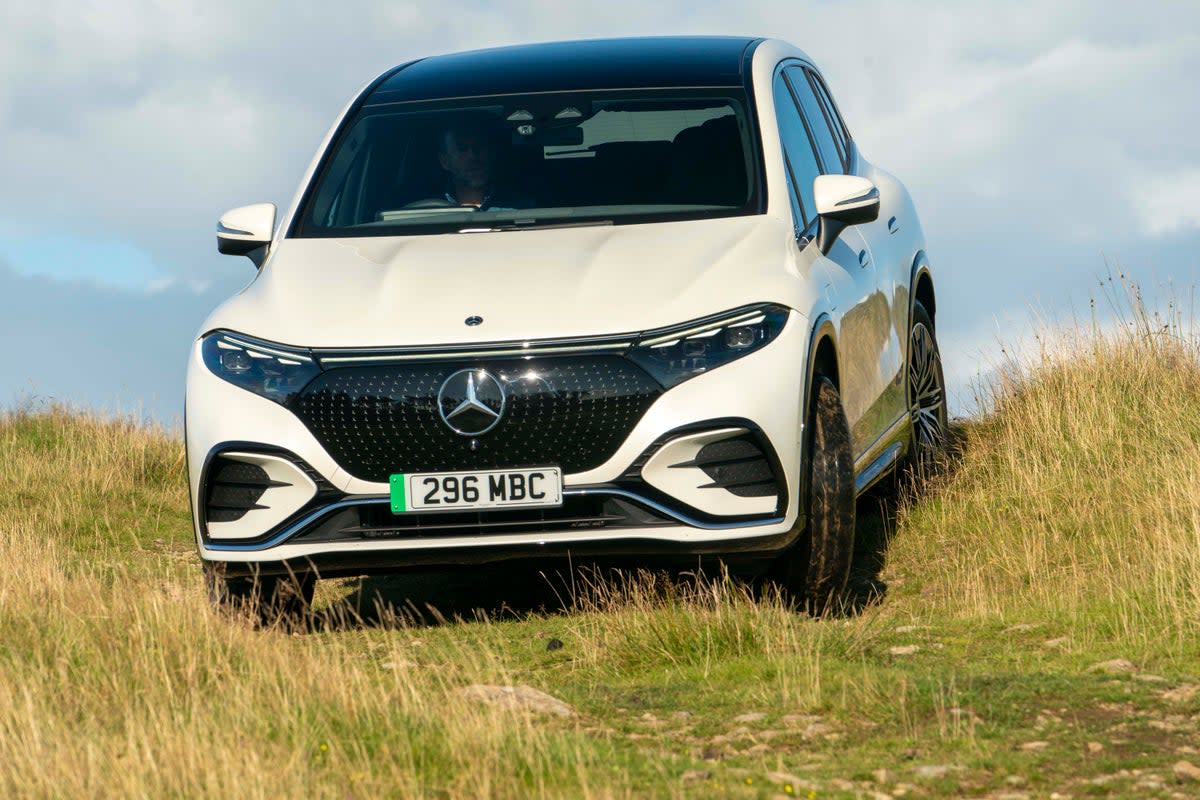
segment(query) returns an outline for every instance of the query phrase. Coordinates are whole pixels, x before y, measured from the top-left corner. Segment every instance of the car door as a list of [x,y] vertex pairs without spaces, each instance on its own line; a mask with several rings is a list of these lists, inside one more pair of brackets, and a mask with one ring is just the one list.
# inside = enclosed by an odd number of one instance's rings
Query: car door
[[[807,121],[803,112],[802,95],[795,91],[788,72],[802,69],[797,63],[778,71],[774,83],[774,99],[789,176],[798,246],[812,248],[818,261],[812,274],[823,276],[831,314],[838,336],[840,392],[850,426],[856,459],[876,442],[886,424],[879,423],[879,401],[886,383],[878,366],[889,335],[889,300],[878,284],[877,272],[863,237],[853,228],[847,228],[836,240],[827,257],[821,257],[814,242],[817,226],[812,182],[823,172],[844,172],[845,166],[827,127],[823,129]],[[822,146],[827,148],[828,167],[822,157]]]
[[840,393],[854,443],[854,453],[862,452],[861,433],[864,410],[870,408],[877,395],[877,382],[867,370],[860,368],[840,350],[846,347],[846,333],[857,338],[858,319],[864,314],[857,301],[864,283],[874,284],[874,278],[864,277],[874,272],[869,261],[863,257],[862,239],[844,233],[834,242],[827,255],[822,255],[816,244],[817,218],[812,183],[822,171],[822,163],[798,104],[784,75],[784,70],[776,71],[773,86],[775,114],[788,175],[788,196],[791,200],[793,222],[800,259],[811,259],[810,277],[822,282],[829,315],[838,334]]
[[898,245],[904,239],[898,235],[902,223],[899,217],[906,204],[896,189],[897,184],[858,156],[847,128],[821,76],[806,65],[803,72],[819,106],[819,115],[815,107],[802,104],[807,115],[810,106],[814,117],[825,122],[848,173],[871,178],[881,194],[879,219],[853,227],[853,235],[863,243],[863,257],[869,258],[874,267],[876,284],[888,303],[890,330],[874,332],[886,342],[877,355],[883,391],[868,416],[873,421],[863,427],[887,433],[889,428],[908,415],[906,376],[904,368],[908,331],[908,306],[911,254]]

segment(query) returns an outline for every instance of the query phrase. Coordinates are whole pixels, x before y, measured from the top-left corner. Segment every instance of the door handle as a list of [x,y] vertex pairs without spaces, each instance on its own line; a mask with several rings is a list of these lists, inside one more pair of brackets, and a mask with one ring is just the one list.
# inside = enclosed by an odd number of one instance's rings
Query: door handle
[[899,223],[896,216],[891,216],[887,222],[887,226],[889,234],[895,234],[900,230]]
[[859,252],[858,256],[858,260],[861,268],[866,268],[870,261],[870,257],[867,251],[864,249]]

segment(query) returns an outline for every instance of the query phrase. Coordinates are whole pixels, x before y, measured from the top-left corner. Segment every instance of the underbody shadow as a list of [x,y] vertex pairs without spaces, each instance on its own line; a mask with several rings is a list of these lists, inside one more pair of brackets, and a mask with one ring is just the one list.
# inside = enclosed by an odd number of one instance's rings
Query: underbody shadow
[[606,587],[634,584],[645,585],[648,577],[661,590],[673,583],[694,582],[697,576],[721,576],[723,564],[714,558],[688,563],[676,558],[668,560],[614,558],[573,561],[563,558],[533,561],[515,561],[486,565],[417,569],[396,574],[334,580],[348,593],[310,613],[308,628],[312,631],[378,627],[424,627],[467,621],[522,619],[531,615],[557,615],[597,607],[596,596],[614,596]]
[[313,612],[312,627],[325,630],[364,627],[396,627],[431,626],[470,620],[519,618],[532,614],[552,614],[565,612],[571,606],[570,583],[562,574],[544,572],[519,563],[411,571],[393,575],[371,576],[337,580],[349,592],[332,603]]
[[888,480],[885,486],[870,490],[858,499],[856,511],[856,534],[854,555],[847,584],[845,614],[856,615],[885,599],[888,587],[881,575],[886,563],[888,546],[895,529],[896,518],[900,505],[900,498],[893,481]]

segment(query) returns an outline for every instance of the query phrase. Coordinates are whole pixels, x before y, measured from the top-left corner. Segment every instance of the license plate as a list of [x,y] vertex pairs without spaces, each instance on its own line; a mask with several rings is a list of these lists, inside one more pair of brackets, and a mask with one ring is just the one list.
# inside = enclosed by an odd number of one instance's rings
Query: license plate
[[488,509],[495,508],[555,506],[562,505],[562,480],[560,468],[555,467],[541,468],[433,473],[394,474],[390,476],[391,511],[397,514],[411,511]]

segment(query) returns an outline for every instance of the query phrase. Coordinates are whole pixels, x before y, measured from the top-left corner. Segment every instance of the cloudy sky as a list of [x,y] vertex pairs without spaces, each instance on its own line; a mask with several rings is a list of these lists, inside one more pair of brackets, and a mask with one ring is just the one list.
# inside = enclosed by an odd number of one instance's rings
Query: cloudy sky
[[395,63],[440,52],[529,41],[666,33],[738,33],[784,37],[808,51],[823,69],[864,154],[906,181],[921,213],[939,282],[939,327],[958,410],[969,406],[964,386],[997,355],[1000,340],[1018,341],[1036,310],[1042,316],[1085,316],[1109,265],[1118,265],[1149,287],[1194,287],[1200,268],[1200,104],[1194,76],[1200,73],[1200,5],[1192,0],[1097,1],[831,0],[752,3],[607,0],[604,4],[522,1],[271,3],[242,0],[111,0],[107,3],[0,0],[0,340],[0,407],[55,400],[174,422],[181,416],[184,360],[191,338],[210,309],[253,277],[250,261],[215,254],[214,222],[229,207],[263,201],[286,207],[315,148],[346,101],[368,80]]

